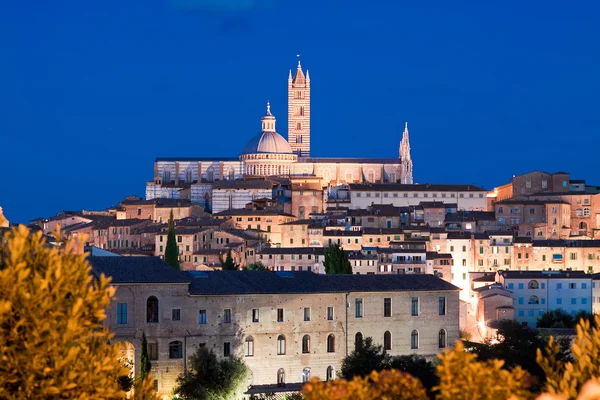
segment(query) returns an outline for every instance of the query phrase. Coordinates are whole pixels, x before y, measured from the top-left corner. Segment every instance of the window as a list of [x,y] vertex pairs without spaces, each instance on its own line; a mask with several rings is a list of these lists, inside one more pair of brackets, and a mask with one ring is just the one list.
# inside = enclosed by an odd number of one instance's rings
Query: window
[[332,353],[335,352],[335,337],[333,334],[329,334],[327,338],[327,351],[328,353]]
[[334,307],[327,307],[327,320],[331,320],[330,321],[334,319]]
[[180,341],[174,341],[169,344],[169,358],[172,359],[178,359],[183,358],[182,349],[182,342]]
[[223,355],[224,357],[228,357],[231,356],[231,343],[229,342],[224,342],[223,345]]
[[539,285],[537,281],[533,280],[528,283],[528,289],[538,289],[539,287]]
[[304,368],[302,372],[302,383],[308,382],[310,379],[310,368]]
[[444,296],[440,296],[438,300],[438,314],[441,315],[446,315],[446,297]]
[[441,329],[438,334],[438,347],[441,348],[445,348],[446,346],[446,331],[443,329]]
[[224,309],[223,320],[224,323],[231,323],[231,309]]
[[572,282],[570,283],[569,284],[569,288],[572,289],[576,289],[576,283]]
[[529,300],[529,304],[539,304],[539,298],[536,296],[531,296]]
[[384,350],[391,350],[392,344],[391,337],[391,333],[388,331],[387,330],[384,334]]
[[147,322],[150,323],[158,323],[159,304],[158,299],[154,296],[150,296],[147,300]]
[[557,289],[562,289],[562,283],[558,282],[556,286],[557,286]]
[[327,381],[335,379],[335,370],[334,366],[331,366],[331,365],[327,367],[326,374],[326,379]]
[[302,339],[302,353],[306,354],[309,353],[310,353],[310,336],[308,335],[304,335]]
[[304,317],[304,321],[306,321],[306,322],[311,320],[311,309],[307,307],[305,307],[303,313]]
[[172,321],[180,321],[181,319],[181,309],[172,309]]
[[253,309],[252,312],[252,322],[257,323],[259,322],[259,309]]
[[127,323],[127,303],[118,303],[117,306],[117,324],[122,325],[126,325]]
[[254,341],[252,336],[248,336],[245,341],[245,355],[246,357],[250,357],[254,356]]
[[284,309],[282,308],[278,308],[277,311],[277,322],[284,322]]
[[589,217],[590,215],[590,209],[586,207],[583,210],[583,216],[585,217]]
[[156,342],[148,342],[148,358],[151,360],[158,360],[158,343]]
[[542,180],[542,188],[545,188],[543,189],[547,188],[547,180]]
[[279,335],[277,339],[277,354],[280,355],[285,355],[286,348],[285,337],[286,336],[280,335]]
[[411,349],[418,349],[419,345],[419,337],[418,332],[417,330],[413,330],[411,333]]
[[418,297],[412,297],[411,306],[411,315],[414,316],[418,316],[419,314],[419,301]]
[[518,283],[518,289],[520,290],[524,289],[524,283]]
[[355,301],[355,317],[358,318],[362,318],[363,316],[363,305],[362,298],[357,298]]
[[198,323],[201,324],[205,324],[207,323],[207,319],[206,310],[199,310]]
[[363,336],[361,332],[357,332],[355,336],[355,350],[362,348],[363,340]]
[[587,283],[581,283],[581,289],[587,289]]
[[574,305],[576,304],[576,298],[571,298],[571,304]]
[[277,386],[280,387],[285,386],[285,372],[283,368],[280,368],[277,372]]
[[391,317],[392,307],[391,298],[384,298],[384,317]]

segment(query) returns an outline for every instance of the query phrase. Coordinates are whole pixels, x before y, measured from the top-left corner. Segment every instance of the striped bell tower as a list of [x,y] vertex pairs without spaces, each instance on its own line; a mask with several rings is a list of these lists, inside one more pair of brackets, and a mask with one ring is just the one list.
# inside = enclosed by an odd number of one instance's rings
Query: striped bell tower
[[299,60],[295,75],[293,75],[291,70],[289,71],[288,84],[288,143],[290,144],[292,151],[300,157],[310,157],[310,77],[307,69],[306,76],[303,71]]

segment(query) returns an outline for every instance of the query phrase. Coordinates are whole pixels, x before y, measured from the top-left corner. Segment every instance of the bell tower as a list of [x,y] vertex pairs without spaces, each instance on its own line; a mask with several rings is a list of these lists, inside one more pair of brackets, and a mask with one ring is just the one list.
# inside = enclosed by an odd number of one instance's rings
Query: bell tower
[[300,157],[310,157],[310,77],[307,69],[305,76],[299,60],[295,75],[292,75],[292,70],[289,71],[288,82],[288,143],[290,144],[292,151]]

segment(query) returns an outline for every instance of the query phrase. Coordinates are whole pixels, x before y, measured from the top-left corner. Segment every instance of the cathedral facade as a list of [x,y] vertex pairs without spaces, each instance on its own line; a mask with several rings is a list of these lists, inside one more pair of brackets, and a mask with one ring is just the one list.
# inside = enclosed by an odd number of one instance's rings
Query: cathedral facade
[[146,184],[146,198],[190,198],[191,200],[203,202],[198,196],[206,191],[207,184],[220,180],[259,179],[270,177],[288,178],[301,177],[316,177],[321,179],[323,186],[356,183],[394,183],[413,184],[412,167],[407,124],[405,127],[400,145],[398,158],[315,158],[310,155],[311,135],[310,113],[311,80],[307,69],[305,74],[299,61],[295,74],[290,70],[288,78],[288,125],[287,140],[276,131],[276,118],[271,112],[268,102],[266,113],[261,119],[262,131],[250,139],[238,157],[156,158],[154,165],[154,180]]

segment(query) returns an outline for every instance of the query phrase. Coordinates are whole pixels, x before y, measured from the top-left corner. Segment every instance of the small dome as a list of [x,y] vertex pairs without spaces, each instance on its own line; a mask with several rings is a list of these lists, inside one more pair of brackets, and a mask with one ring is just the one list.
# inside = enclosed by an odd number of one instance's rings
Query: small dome
[[293,154],[293,153],[289,144],[281,135],[276,132],[267,131],[259,133],[248,142],[241,154],[277,153],[278,154]]

